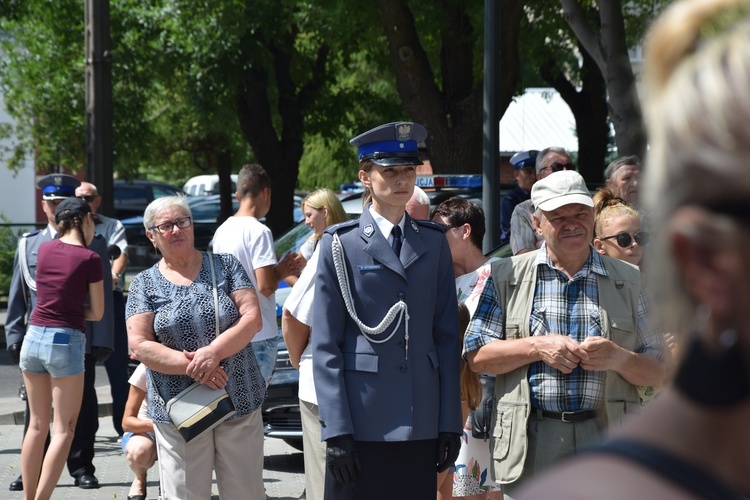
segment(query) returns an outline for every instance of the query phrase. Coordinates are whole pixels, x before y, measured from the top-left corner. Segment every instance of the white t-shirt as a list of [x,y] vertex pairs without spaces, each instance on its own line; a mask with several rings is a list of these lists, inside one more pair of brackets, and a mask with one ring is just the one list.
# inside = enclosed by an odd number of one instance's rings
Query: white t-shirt
[[[319,252],[317,247],[306,265],[283,306],[300,322],[311,327],[311,336],[312,334],[313,301],[315,288],[314,284]],[[313,379],[312,345],[309,341],[301,356],[299,370],[299,390],[298,395],[300,400],[314,404],[318,404]]]
[[491,263],[500,259],[494,256],[477,269],[469,273],[460,276],[456,278],[456,285],[457,297],[458,303],[464,301],[472,317],[477,307],[478,302],[484,283],[491,273]]
[[[146,392],[147,392],[147,379],[146,366],[142,363],[137,366],[137,367],[128,381],[130,385],[132,385]],[[151,420],[148,416],[147,402],[148,398],[146,394],[143,400],[138,413],[137,418],[141,420]]]
[[[278,264],[273,247],[273,238],[270,229],[253,217],[245,216],[234,216],[227,219],[215,232],[213,249],[215,253],[226,253],[233,254],[242,264],[257,292],[258,286],[254,270]],[[261,330],[253,337],[253,342],[271,339],[278,336],[278,328],[276,318],[276,311],[275,292],[268,297],[257,293],[263,324]]]

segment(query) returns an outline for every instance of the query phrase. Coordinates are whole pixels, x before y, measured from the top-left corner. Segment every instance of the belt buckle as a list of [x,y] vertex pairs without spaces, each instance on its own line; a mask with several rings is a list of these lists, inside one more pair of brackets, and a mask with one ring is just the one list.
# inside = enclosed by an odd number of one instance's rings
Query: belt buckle
[[571,411],[564,411],[562,412],[561,413],[561,421],[565,423],[572,423],[575,421],[571,420],[566,420],[566,416],[570,414],[571,418],[575,415],[575,412]]

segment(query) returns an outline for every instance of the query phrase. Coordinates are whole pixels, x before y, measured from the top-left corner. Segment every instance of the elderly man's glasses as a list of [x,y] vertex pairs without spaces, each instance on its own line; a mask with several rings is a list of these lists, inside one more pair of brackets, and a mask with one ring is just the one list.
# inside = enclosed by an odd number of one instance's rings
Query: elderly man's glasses
[[190,227],[192,223],[192,216],[185,216],[179,218],[174,221],[170,222],[166,222],[161,224],[149,227],[149,230],[153,230],[155,229],[161,234],[167,234],[173,231],[175,227],[182,229]]
[[540,172],[545,170],[550,169],[552,173],[564,170],[575,170],[576,167],[574,163],[570,162],[566,163],[555,162],[550,165],[540,170]]
[[94,195],[85,195],[81,196],[78,196],[78,198],[88,203],[90,203],[96,199],[96,196]]
[[650,234],[644,231],[639,231],[632,235],[626,232],[621,232],[615,235],[604,237],[599,239],[603,241],[609,239],[616,238],[617,243],[620,247],[625,248],[629,247],[632,243],[634,239],[639,246],[644,246],[648,245]]

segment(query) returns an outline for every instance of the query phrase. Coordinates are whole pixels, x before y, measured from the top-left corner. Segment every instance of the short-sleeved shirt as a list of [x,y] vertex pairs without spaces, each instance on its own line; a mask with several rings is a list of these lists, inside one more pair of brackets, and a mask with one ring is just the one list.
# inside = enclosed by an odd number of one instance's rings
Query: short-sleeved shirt
[[[580,342],[591,336],[599,336],[603,333],[600,320],[597,275],[609,276],[601,256],[593,250],[583,267],[571,278],[555,268],[543,243],[534,264],[538,269],[529,327],[530,335],[562,334]],[[529,378],[532,406],[555,412],[595,409],[602,405],[606,371],[583,370],[580,366],[567,375],[540,361],[529,364]],[[463,350],[464,356],[495,340],[506,340],[502,327],[502,312],[491,275],[485,282],[477,307],[465,335]],[[649,327],[647,319],[648,311],[648,300],[646,290],[642,287],[638,303],[635,353],[649,355],[661,360],[665,349],[665,342],[662,335]]]
[[[319,251],[316,249],[311,256],[286,301],[284,306],[294,318],[311,328],[312,333],[313,306],[315,289],[315,276],[317,269]],[[301,356],[299,366],[299,385],[298,396],[300,400],[314,404],[318,404],[313,379],[312,342],[308,342]]]
[[[277,260],[273,246],[273,237],[270,229],[254,217],[244,216],[234,216],[227,219],[215,232],[213,248],[216,253],[230,253],[239,259],[251,281],[254,288],[259,289],[254,270],[269,266],[276,266]],[[258,299],[263,321],[263,326],[253,339],[253,342],[263,341],[277,337],[279,333],[276,318],[276,309],[275,292],[266,297],[258,292]]]
[[[128,245],[124,225],[118,220],[98,214],[96,215],[100,222],[95,225],[95,234],[100,235],[106,239],[108,246],[113,245],[117,246],[124,255],[127,251]],[[123,291],[123,280],[118,280],[118,282],[113,289],[120,292]]]
[[[147,369],[145,365],[141,363],[136,368],[131,376],[128,380],[129,384],[147,393]],[[137,418],[141,420],[151,420],[148,416],[148,399],[146,396],[142,402],[138,413]]]
[[533,249],[540,248],[543,240],[542,236],[537,233],[534,223],[533,218],[534,207],[532,201],[529,199],[518,204],[512,212],[510,224],[510,242],[512,251],[514,255],[524,249]]
[[85,301],[89,291],[89,284],[103,281],[103,269],[100,256],[95,252],[85,247],[66,243],[58,239],[43,243],[39,248],[36,273],[37,293],[37,301],[31,316],[29,323],[36,326],[67,327],[85,332],[85,321],[83,312]]
[[[126,309],[126,318],[142,313],[154,313],[154,331],[157,341],[172,349],[179,351],[194,351],[208,344],[216,338],[215,312],[211,274],[208,255],[204,253],[201,269],[195,281],[187,286],[176,285],[167,280],[158,269],[158,263],[138,274],[131,282]],[[246,347],[221,362],[229,378],[226,389],[234,404],[237,412],[234,418],[247,415],[259,408],[265,397],[265,384],[252,351],[251,342]],[[230,294],[241,289],[252,288],[252,284],[240,262],[230,254],[214,254],[219,305],[220,331],[225,331],[239,319],[239,312]],[[149,369],[148,400],[150,418],[156,423],[172,423],[165,409],[165,402],[192,384],[193,380],[185,375],[168,375]]]

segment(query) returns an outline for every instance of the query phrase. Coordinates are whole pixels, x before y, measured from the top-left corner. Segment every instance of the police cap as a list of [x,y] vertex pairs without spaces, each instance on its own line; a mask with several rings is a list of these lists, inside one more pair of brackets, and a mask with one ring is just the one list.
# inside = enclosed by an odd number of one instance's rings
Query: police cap
[[43,177],[37,182],[37,186],[42,189],[43,199],[48,201],[68,198],[75,196],[75,189],[82,183],[76,178],[66,174],[50,174]]
[[424,142],[427,136],[427,131],[421,124],[410,122],[393,122],[376,127],[350,140],[350,144],[358,148],[358,157],[360,162],[368,160],[376,165],[385,166],[414,165],[423,164],[419,158],[418,144]]
[[528,167],[535,165],[537,154],[538,156],[539,151],[535,150],[530,150],[526,151],[522,151],[518,152],[510,158],[510,162],[514,167],[515,170]]

